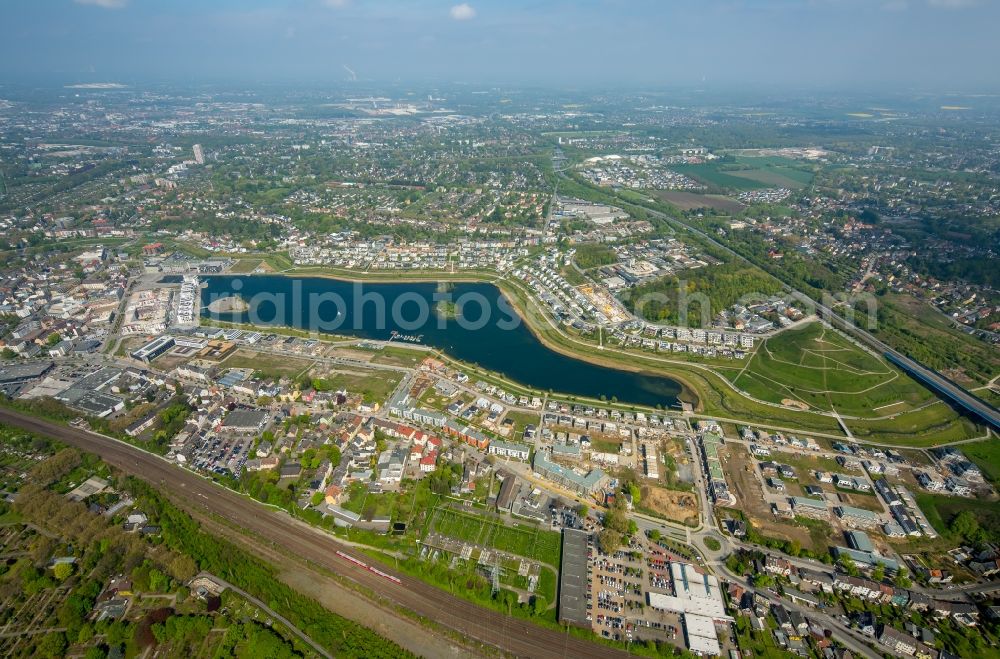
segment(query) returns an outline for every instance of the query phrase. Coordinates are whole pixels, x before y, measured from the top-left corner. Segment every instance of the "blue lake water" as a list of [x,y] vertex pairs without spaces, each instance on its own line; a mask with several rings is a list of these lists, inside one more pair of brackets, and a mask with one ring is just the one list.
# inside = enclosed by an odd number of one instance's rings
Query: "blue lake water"
[[[682,386],[671,378],[604,367],[558,353],[546,347],[522,322],[498,288],[489,283],[454,283],[441,290],[436,283],[357,283],[324,278],[267,275],[259,276],[209,276],[202,292],[202,314],[220,320],[307,329],[336,334],[383,340],[413,340],[440,349],[452,357],[494,371],[514,381],[541,390],[598,398],[602,396],[622,402],[667,408],[676,406]],[[247,312],[210,314],[207,309],[212,300],[238,293],[251,305]],[[458,318],[437,313],[441,297],[457,302],[462,322]]]

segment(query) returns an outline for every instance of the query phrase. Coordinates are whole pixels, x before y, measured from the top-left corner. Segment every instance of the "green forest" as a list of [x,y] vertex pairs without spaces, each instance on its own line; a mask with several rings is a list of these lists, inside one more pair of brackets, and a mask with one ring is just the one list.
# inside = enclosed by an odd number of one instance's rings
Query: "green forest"
[[614,249],[607,245],[592,243],[587,243],[576,246],[576,253],[574,259],[577,265],[583,270],[614,263],[617,259]]
[[[113,651],[136,657],[148,648],[159,648],[168,656],[196,656],[205,650],[207,630],[226,630],[211,654],[218,657],[299,656],[312,653],[296,639],[287,639],[272,628],[250,619],[222,619],[194,599],[185,583],[201,570],[217,575],[267,603],[320,645],[341,657],[407,657],[411,654],[367,628],[336,615],[282,583],[272,567],[229,542],[207,534],[194,519],[178,509],[147,483],[131,478],[118,479],[96,456],[65,448],[31,467],[13,506],[0,505],[0,513],[11,514],[44,530],[29,555],[0,567],[0,593],[24,599],[43,592],[48,593],[61,586],[68,594],[55,611],[55,632],[31,638],[35,656],[62,656],[72,647],[84,650],[87,657],[104,657]],[[102,515],[90,513],[83,502],[70,501],[62,493],[82,478],[97,474],[117,484],[123,493],[127,492],[159,531],[148,539],[125,530]],[[121,574],[128,575],[134,592],[162,598],[165,604],[150,608],[144,616],[94,622],[90,615],[107,580]],[[4,437],[10,444],[44,450],[51,444],[17,432],[14,437]],[[73,556],[76,560],[46,570],[47,556]],[[224,610],[238,605],[235,599],[223,597]]]
[[[757,297],[778,294],[782,285],[752,266],[730,263],[703,270],[688,270],[639,285],[630,291],[622,301],[631,312],[650,321],[670,324],[685,324],[691,327],[703,327],[722,311],[749,295]],[[687,313],[687,323],[682,323],[682,318]]]

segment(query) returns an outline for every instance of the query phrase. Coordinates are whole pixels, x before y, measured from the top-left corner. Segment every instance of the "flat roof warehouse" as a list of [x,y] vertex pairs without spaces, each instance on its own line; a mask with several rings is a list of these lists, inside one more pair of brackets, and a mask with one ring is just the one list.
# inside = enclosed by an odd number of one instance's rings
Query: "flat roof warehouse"
[[716,633],[715,624],[712,618],[693,614],[684,614],[684,625],[688,647],[693,653],[704,655],[721,655],[721,647]]
[[23,382],[39,378],[50,370],[53,366],[53,362],[39,362],[41,363],[16,365],[2,368],[0,368],[0,384]]
[[562,541],[562,557],[560,575],[559,602],[559,620],[585,627],[590,627],[586,615],[588,563],[588,532],[574,529],[564,529]]
[[703,655],[719,655],[721,650],[715,626],[716,622],[726,622],[734,620],[725,613],[725,607],[718,579],[712,575],[700,573],[694,565],[674,562],[669,565],[675,594],[673,596],[652,592],[647,593],[648,603],[652,608],[682,614],[687,643],[690,651]]

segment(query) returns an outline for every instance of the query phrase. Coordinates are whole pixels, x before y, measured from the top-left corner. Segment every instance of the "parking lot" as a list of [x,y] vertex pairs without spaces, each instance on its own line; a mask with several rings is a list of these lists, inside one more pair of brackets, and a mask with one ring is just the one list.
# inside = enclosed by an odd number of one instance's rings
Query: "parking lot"
[[588,589],[587,618],[595,632],[606,638],[623,641],[654,639],[673,642],[683,648],[683,634],[679,640],[680,619],[678,615],[654,610],[646,605],[646,592],[672,593],[668,562],[680,558],[668,555],[666,551],[655,545],[649,546],[643,541],[637,540],[610,555],[602,553],[592,535],[588,542]]
[[253,437],[231,436],[217,434],[213,432],[205,432],[203,436],[196,442],[194,451],[190,458],[189,464],[192,468],[203,471],[220,474],[228,472],[238,478],[241,474],[254,441]]

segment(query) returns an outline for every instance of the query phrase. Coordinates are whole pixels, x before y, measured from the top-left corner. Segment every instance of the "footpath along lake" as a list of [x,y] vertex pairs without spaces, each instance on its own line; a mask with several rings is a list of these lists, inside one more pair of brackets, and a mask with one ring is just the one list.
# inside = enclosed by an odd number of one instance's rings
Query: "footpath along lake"
[[[202,314],[212,319],[266,326],[282,326],[378,340],[410,340],[438,348],[454,358],[501,374],[515,382],[540,390],[598,398],[602,395],[627,403],[668,408],[676,406],[683,387],[673,379],[600,366],[550,350],[535,337],[496,286],[486,283],[455,283],[442,290],[434,283],[383,283],[351,282],[319,277],[290,277],[278,275],[252,276],[209,276],[202,291]],[[238,294],[248,305],[248,310],[236,313],[209,313],[208,306],[217,299]],[[443,298],[459,304],[455,305],[437,303]],[[453,312],[457,306],[460,318]],[[449,313],[438,313],[444,307]]]

